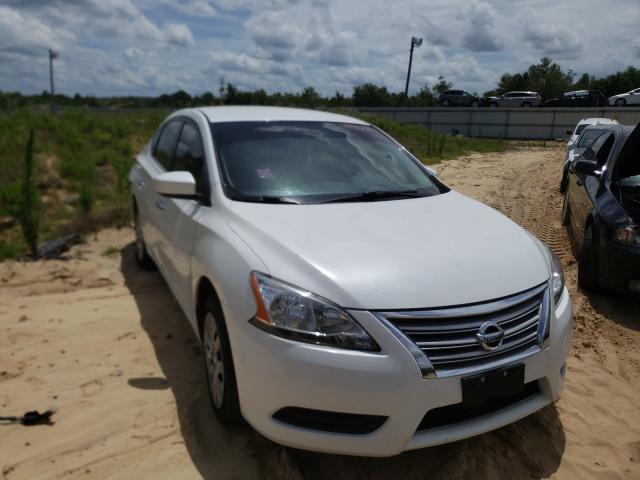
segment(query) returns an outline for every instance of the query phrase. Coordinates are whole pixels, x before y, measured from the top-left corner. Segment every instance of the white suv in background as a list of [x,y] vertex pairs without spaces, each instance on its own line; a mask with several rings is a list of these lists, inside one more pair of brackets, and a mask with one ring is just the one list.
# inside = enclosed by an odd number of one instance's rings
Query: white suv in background
[[611,125],[618,124],[617,120],[608,118],[601,118],[596,117],[592,118],[586,118],[582,119],[578,122],[573,130],[567,130],[566,132],[569,137],[566,147],[567,154],[573,147],[578,138],[584,129],[589,125]]
[[617,106],[636,105],[640,104],[640,88],[637,88],[628,92],[612,96],[608,98],[608,104],[613,106]]
[[138,156],[130,174],[135,222],[137,260],[145,269],[157,265],[204,346],[206,376],[214,410],[221,422],[229,425],[244,420],[273,441],[298,448],[354,455],[384,456],[473,436],[518,420],[557,400],[562,391],[572,323],[572,307],[559,261],[547,246],[497,211],[452,190],[388,135],[361,120],[329,113],[283,108],[251,107],[216,107],[180,110],[169,117]]

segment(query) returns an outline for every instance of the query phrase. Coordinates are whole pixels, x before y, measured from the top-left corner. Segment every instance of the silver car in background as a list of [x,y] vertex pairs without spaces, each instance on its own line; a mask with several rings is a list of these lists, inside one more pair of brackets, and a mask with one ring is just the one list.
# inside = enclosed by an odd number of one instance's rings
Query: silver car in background
[[569,170],[573,161],[579,157],[596,139],[606,131],[610,131],[616,123],[585,125],[577,139],[567,150],[563,166],[563,171],[560,188],[560,193],[565,193],[568,185],[568,178]]
[[542,98],[537,92],[529,91],[512,91],[497,97],[490,97],[489,102],[489,107],[537,107],[542,105]]

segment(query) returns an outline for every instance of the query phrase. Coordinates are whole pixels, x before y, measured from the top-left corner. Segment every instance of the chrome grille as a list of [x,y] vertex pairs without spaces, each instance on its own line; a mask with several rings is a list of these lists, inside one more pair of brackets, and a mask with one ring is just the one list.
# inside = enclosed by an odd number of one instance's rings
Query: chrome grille
[[[462,306],[437,308],[415,311],[374,312],[397,335],[402,334],[411,341],[412,353],[425,374],[425,369],[417,355],[414,345],[426,356],[437,376],[450,376],[493,367],[495,365],[521,358],[540,351],[548,334],[549,295],[546,283],[516,295],[488,302]],[[492,350],[484,347],[476,336],[484,322],[495,322],[505,332],[501,345]]]

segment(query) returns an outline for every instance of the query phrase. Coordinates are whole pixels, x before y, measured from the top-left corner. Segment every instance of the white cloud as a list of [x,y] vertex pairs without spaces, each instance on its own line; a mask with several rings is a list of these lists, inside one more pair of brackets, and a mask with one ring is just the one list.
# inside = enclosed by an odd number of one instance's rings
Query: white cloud
[[153,95],[181,88],[190,92],[215,91],[220,76],[242,88],[263,88],[268,91],[299,91],[309,85],[324,94],[350,93],[354,85],[372,82],[397,92],[403,90],[412,35],[424,38],[424,44],[414,52],[411,91],[415,91],[426,82],[433,83],[441,74],[458,87],[480,92],[492,89],[502,73],[522,71],[546,54],[566,68],[603,75],[637,64],[640,57],[640,39],[637,28],[640,6],[637,0],[610,0],[608,11],[624,12],[622,16],[586,15],[575,20],[575,11],[598,12],[602,7],[601,0],[570,0],[552,3],[548,0],[460,0],[454,3],[449,0],[393,0],[344,1],[340,0],[0,0],[0,88],[39,92],[48,86],[47,48],[59,49],[62,55],[56,60],[58,88],[66,93],[127,94]]
[[463,43],[464,47],[471,51],[482,52],[498,51],[503,49],[504,43],[500,34],[501,29],[499,27],[500,22],[506,22],[507,18],[500,18],[495,8],[490,4],[484,0],[472,1],[470,8],[465,8],[462,16],[470,23],[471,27],[465,34],[463,38]]

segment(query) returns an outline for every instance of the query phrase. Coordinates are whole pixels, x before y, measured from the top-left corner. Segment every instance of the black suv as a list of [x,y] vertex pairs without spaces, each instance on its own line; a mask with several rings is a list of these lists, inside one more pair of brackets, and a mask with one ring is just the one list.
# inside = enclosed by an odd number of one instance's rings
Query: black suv
[[562,97],[558,98],[550,99],[544,102],[543,107],[599,107],[607,105],[607,99],[600,90],[579,90],[564,93]]
[[589,291],[609,289],[640,295],[640,163],[638,155],[640,148],[640,126],[611,125],[609,130],[598,136],[570,166],[568,186],[565,196],[562,213],[562,224],[568,226],[572,237],[578,248],[578,286]]
[[445,107],[451,106],[472,107],[478,107],[480,104],[480,98],[467,91],[461,90],[448,90],[441,93],[438,98],[438,104]]

